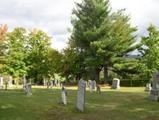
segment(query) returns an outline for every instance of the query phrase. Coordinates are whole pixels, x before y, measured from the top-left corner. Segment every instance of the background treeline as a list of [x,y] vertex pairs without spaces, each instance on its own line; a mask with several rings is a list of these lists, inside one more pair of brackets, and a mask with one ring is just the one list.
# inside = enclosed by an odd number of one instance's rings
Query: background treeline
[[[151,80],[153,73],[159,69],[159,33],[158,29],[154,25],[150,25],[147,30],[147,36],[137,36],[137,27],[133,27],[130,23],[130,17],[124,13],[124,10],[119,10],[115,12],[112,11],[109,4],[109,1],[101,0],[83,0],[82,4],[76,3],[76,7],[72,12],[72,18],[71,22],[73,27],[70,31],[71,35],[69,39],[68,46],[67,48],[60,52],[50,47],[51,42],[51,38],[44,32],[40,30],[35,30],[29,31],[24,28],[16,28],[10,32],[7,31],[7,25],[2,25],[0,29],[0,69],[2,74],[7,75],[12,75],[17,82],[23,75],[27,75],[28,79],[32,80],[33,83],[42,84],[44,79],[50,80],[55,78],[58,74],[60,80],[67,80],[68,83],[75,83],[81,78],[86,80],[93,79],[100,83],[111,83],[112,78],[117,77],[122,80],[121,84],[125,86],[139,86],[143,85]],[[131,52],[136,51],[137,56],[134,56]]]

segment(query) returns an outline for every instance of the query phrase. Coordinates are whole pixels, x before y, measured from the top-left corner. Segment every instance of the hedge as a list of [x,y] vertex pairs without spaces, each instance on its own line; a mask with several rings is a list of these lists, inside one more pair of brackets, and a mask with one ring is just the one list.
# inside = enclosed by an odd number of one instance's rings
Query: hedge
[[[120,80],[120,86],[127,87],[139,87],[147,85],[145,84],[151,81],[147,80],[130,80],[126,79],[128,80]],[[112,80],[111,80],[107,82],[109,83],[108,84],[112,85]]]

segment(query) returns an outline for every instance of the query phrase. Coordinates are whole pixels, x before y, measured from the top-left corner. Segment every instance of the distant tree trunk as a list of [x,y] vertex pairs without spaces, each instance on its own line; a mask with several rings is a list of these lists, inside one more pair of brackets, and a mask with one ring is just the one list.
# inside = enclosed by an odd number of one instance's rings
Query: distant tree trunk
[[46,86],[46,80],[44,76],[43,79],[43,85]]
[[5,90],[9,89],[8,88],[8,81],[5,81]]
[[95,71],[94,78],[97,83],[101,82],[100,81],[100,69],[97,68]]
[[104,79],[105,83],[108,83],[109,79],[109,75],[108,68],[107,66],[104,66]]
[[93,80],[95,80],[98,84],[100,81],[100,71],[102,71],[98,68],[96,68],[92,69],[92,71],[90,73],[90,79]]
[[80,73],[76,75],[76,81],[79,81],[81,79],[82,75]]
[[36,72],[34,76],[34,83],[37,84],[38,84],[38,73]]

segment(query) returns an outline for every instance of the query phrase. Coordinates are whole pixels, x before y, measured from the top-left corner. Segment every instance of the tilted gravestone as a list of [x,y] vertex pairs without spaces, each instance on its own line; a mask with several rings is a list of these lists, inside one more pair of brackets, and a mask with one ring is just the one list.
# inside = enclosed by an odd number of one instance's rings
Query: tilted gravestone
[[78,85],[77,98],[77,102],[76,106],[79,111],[83,112],[84,111],[85,103],[85,94],[86,86],[85,81],[81,79],[80,81],[79,79]]
[[158,101],[159,99],[159,72],[155,72],[157,73],[154,73],[153,77],[152,88],[150,92],[150,99],[156,101]]
[[62,104],[67,105],[67,92],[65,88],[63,86],[62,88],[61,94],[62,100]]
[[118,78],[114,78],[112,82],[112,89],[120,89],[120,80]]
[[151,85],[151,83],[147,83],[145,89],[146,92],[150,92],[152,88]]

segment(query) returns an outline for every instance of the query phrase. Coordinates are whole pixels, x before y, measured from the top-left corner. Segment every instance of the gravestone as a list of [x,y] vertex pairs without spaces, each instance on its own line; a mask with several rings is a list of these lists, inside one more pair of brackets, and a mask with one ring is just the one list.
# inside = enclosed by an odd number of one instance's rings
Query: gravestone
[[25,91],[27,96],[33,95],[32,94],[32,88],[31,83],[27,83],[25,86]]
[[158,101],[159,99],[159,72],[155,72],[157,73],[154,73],[153,77],[152,88],[150,92],[150,99],[156,101]]
[[114,78],[112,84],[112,89],[120,89],[120,80],[118,78]]
[[54,85],[53,86],[53,81],[51,79],[50,84],[50,88],[52,89]]
[[88,81],[84,82],[86,83],[86,87],[89,87],[89,85]]
[[101,89],[99,85],[97,85],[96,87],[96,91],[99,95],[101,93]]
[[93,91],[93,81],[91,79],[89,82],[89,87],[91,94]]
[[145,89],[146,92],[150,92],[152,88],[151,85],[151,83],[147,83]]
[[96,87],[96,81],[94,80],[90,80],[90,81],[89,85],[90,89],[91,94]]
[[25,87],[27,83],[26,76],[24,74],[22,79],[23,81],[23,87],[25,90]]
[[0,88],[3,89],[3,83],[4,85],[3,81],[3,77],[1,76],[0,76]]
[[47,84],[45,77],[43,80],[43,85],[46,86]]
[[12,81],[12,76],[9,76],[8,79],[9,79],[8,82],[8,87],[12,87],[13,86]]
[[62,100],[62,104],[67,105],[67,93],[65,88],[63,86],[62,88],[61,94]]
[[96,89],[96,82],[97,81],[93,80],[93,89]]
[[87,87],[90,88],[90,84],[91,80],[88,80]]
[[85,103],[85,94],[86,86],[85,81],[81,79],[80,81],[79,79],[78,85],[77,98],[77,102],[76,106],[79,111],[83,112],[84,111]]

